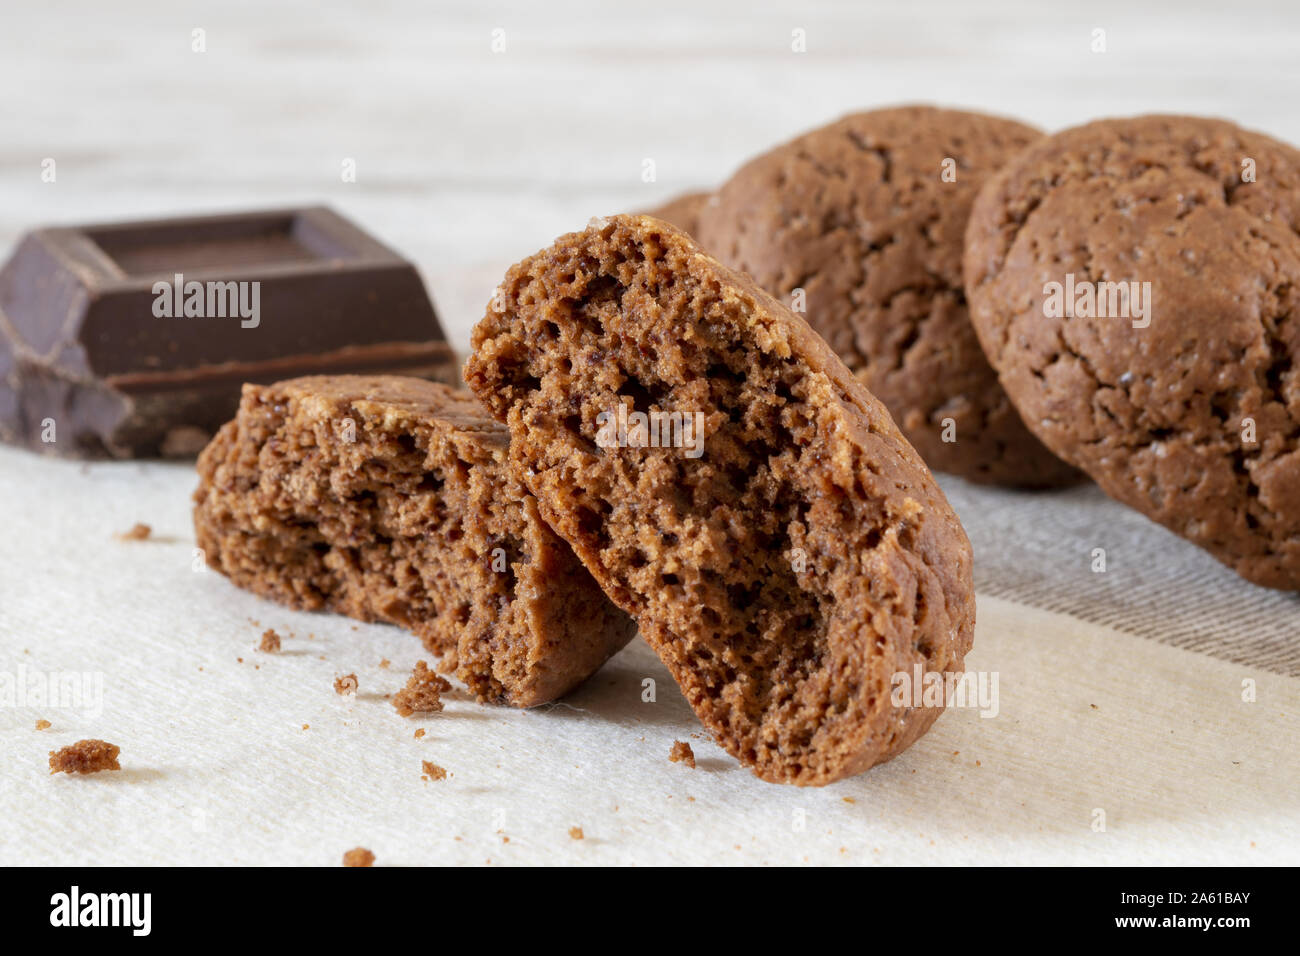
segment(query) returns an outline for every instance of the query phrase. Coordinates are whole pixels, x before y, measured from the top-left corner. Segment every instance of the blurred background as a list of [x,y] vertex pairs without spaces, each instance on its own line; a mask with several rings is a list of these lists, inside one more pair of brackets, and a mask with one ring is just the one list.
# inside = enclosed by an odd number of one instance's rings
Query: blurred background
[[[337,208],[418,262],[460,349],[505,267],[597,214],[647,208],[683,190],[716,185],[751,155],[846,112],[920,100],[1001,113],[1054,129],[1106,115],[1169,111],[1220,115],[1283,138],[1300,141],[1300,10],[1292,0],[1234,3],[1046,3],[1036,0],[919,3],[662,1],[651,4],[381,0],[351,4],[311,2],[79,2],[3,4],[0,20],[0,256],[24,230],[38,225],[323,202]],[[55,160],[56,182],[42,181],[47,159]]]

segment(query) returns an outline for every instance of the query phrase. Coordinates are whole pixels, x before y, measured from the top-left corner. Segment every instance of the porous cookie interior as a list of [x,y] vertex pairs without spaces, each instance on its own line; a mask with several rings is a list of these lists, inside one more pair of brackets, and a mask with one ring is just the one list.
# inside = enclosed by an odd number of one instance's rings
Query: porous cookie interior
[[[933,612],[908,556],[922,506],[907,514],[875,484],[902,488],[853,442],[836,442],[837,429],[864,428],[867,419],[852,412],[858,402],[829,376],[815,372],[778,343],[788,330],[711,273],[716,266],[691,245],[643,232],[638,242],[610,227],[586,244],[559,245],[539,267],[513,270],[502,290],[508,322],[487,329],[498,332],[466,370],[471,386],[511,422],[512,453],[553,526],[567,538],[616,602],[631,612],[719,742],[767,780],[821,784],[892,754],[900,728],[879,730],[899,649],[938,670],[959,664],[963,648],[926,641],[925,617]],[[698,459],[681,447],[601,447],[597,416],[621,406],[640,412],[702,413],[706,446]],[[850,457],[843,471],[831,467],[834,456]],[[767,337],[775,344],[769,352],[755,345]],[[842,474],[857,475],[852,486],[840,484]]]
[[496,700],[524,681],[534,647],[528,605],[514,601],[519,576],[530,576],[532,539],[517,498],[499,493],[506,430],[485,418],[470,397],[422,383],[385,387],[385,402],[367,398],[366,381],[342,377],[246,389],[240,416],[225,426],[201,461],[196,525],[209,562],[245,587],[299,608],[330,608],[360,619],[393,623],[413,630],[482,698]]

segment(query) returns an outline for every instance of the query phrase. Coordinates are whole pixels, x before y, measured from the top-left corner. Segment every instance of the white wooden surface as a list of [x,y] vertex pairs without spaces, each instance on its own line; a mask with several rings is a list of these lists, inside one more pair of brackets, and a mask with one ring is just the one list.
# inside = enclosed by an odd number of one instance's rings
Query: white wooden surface
[[[666,762],[668,744],[699,729],[662,667],[636,643],[564,707],[518,715],[457,702],[421,748],[378,696],[341,703],[328,690],[332,675],[355,669],[374,694],[393,690],[418,649],[396,631],[283,611],[189,569],[188,470],[178,466],[61,464],[0,448],[0,670],[92,668],[108,678],[103,713],[0,708],[0,738],[12,764],[0,781],[0,862],[336,862],[343,848],[370,843],[384,862],[1295,862],[1300,844],[1300,778],[1293,747],[1300,682],[987,598],[972,666],[1005,674],[1004,719],[984,721],[969,711],[946,715],[923,741],[888,767],[816,793],[763,786],[703,740],[695,774]],[[419,262],[460,348],[506,265],[597,214],[648,206],[683,189],[717,183],[752,153],[848,111],[914,100],[985,109],[1058,129],[1096,116],[1158,111],[1216,114],[1300,142],[1300,17],[1294,2],[1064,5],[1032,0],[923,3],[450,3],[80,2],[0,4],[0,249],[35,225],[320,202],[334,205]],[[42,773],[45,747],[98,735],[121,742],[127,771],[115,780],[52,780]],[[256,618],[292,634],[291,655],[249,671]],[[155,523],[161,542],[125,547],[111,537],[138,519]],[[434,793],[417,780],[419,759],[443,761],[456,775]],[[961,507],[1011,516],[1015,502],[961,493]],[[637,695],[645,674],[660,680],[662,708],[644,711]],[[1241,678],[1259,678],[1259,706],[1241,705]],[[1108,834],[1090,828],[1097,807],[1109,810]],[[41,182],[43,160],[56,161],[57,182]],[[356,160],[357,183],[341,181],[344,160]],[[790,49],[794,30],[806,31],[807,53]],[[46,736],[30,729],[38,715],[56,722]],[[205,30],[206,53],[192,53],[193,30]],[[569,841],[567,826],[584,825],[591,840]],[[1106,53],[1090,51],[1096,29],[1105,30]],[[655,161],[656,182],[642,182],[644,160]],[[807,812],[807,832],[791,830],[792,816]],[[505,846],[494,813],[508,809]]]

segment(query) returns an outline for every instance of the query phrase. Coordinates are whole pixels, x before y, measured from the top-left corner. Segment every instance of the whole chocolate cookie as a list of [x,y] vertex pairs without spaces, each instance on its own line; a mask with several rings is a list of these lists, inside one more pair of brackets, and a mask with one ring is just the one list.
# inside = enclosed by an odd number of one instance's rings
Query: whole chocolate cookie
[[901,429],[931,467],[980,482],[1039,488],[1069,484],[1081,476],[1051,454],[1027,431],[996,379],[969,324],[961,273],[962,239],[970,206],[982,181],[1042,133],[1018,122],[974,113],[914,106],[856,114],[807,134],[751,161],[734,175],[700,211],[695,239],[729,266],[750,273],[767,292],[805,317],[856,375],[888,408]]
[[817,786],[859,772],[902,751],[933,724],[944,700],[923,699],[915,678],[932,684],[959,670],[972,641],[975,610],[968,539],[933,477],[886,412],[807,325],[743,276],[717,263],[681,232],[649,216],[600,219],[510,269],[488,313],[476,328],[465,379],[492,413],[509,426],[511,467],[538,501],[543,518],[568,542],[610,598],[638,619],[639,631],[666,664],[704,725],[726,749],[767,781]]
[[985,187],[971,213],[964,270],[974,324],[1003,385],[1035,432],[1054,452],[1088,472],[1107,493],[1206,549],[1250,581],[1275,588],[1300,589],[1300,289],[1300,150],[1226,122],[1192,117],[1148,116],[1095,122],[1047,138],[1026,151]]

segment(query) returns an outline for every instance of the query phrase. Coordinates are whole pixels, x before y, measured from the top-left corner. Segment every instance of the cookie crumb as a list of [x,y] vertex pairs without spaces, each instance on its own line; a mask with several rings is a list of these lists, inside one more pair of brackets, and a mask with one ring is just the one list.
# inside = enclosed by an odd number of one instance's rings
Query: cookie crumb
[[409,718],[412,714],[441,712],[444,706],[440,698],[442,693],[451,689],[450,683],[430,670],[425,661],[421,660],[417,664],[406,686],[393,697],[393,704],[400,716]]
[[47,729],[53,725],[46,719],[39,719],[35,721],[35,729],[38,731],[42,731]]
[[387,669],[390,667],[391,663],[388,658],[382,658],[378,666],[382,669]]
[[344,853],[343,858],[343,867],[372,867],[375,860],[375,854],[368,849],[361,847],[357,847]]
[[423,728],[420,728],[415,731],[413,735],[415,739],[419,739],[424,737],[426,732]]
[[586,837],[582,828],[583,827],[576,826],[569,828],[568,832],[570,837],[575,840],[582,840]]
[[84,739],[57,751],[49,751],[49,764],[51,774],[61,772],[67,773],[88,774],[109,770],[118,772],[121,768],[117,759],[120,752],[120,747],[97,739]]
[[136,523],[129,531],[122,532],[116,535],[117,539],[123,541],[141,541],[149,539],[152,533],[152,529],[150,525],[142,523]]
[[271,629],[267,629],[262,635],[258,650],[267,653],[279,653],[281,649],[281,638],[275,630]]
[[694,770],[696,765],[694,753],[689,743],[677,740],[675,740],[672,745],[669,756],[669,761],[675,763],[682,762]]
[[358,682],[355,673],[336,678],[334,682],[334,689],[337,694],[346,696],[356,694],[358,686]]
[[424,775],[423,779],[437,781],[446,779],[448,773],[444,768],[429,761],[422,761],[422,767]]

